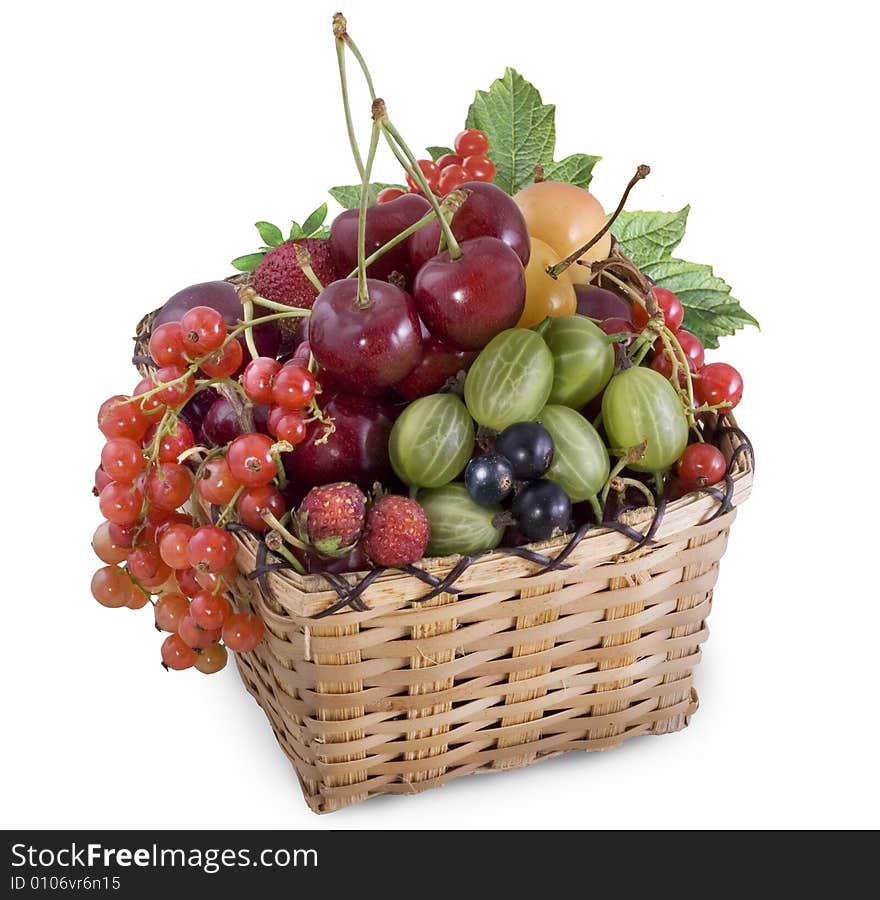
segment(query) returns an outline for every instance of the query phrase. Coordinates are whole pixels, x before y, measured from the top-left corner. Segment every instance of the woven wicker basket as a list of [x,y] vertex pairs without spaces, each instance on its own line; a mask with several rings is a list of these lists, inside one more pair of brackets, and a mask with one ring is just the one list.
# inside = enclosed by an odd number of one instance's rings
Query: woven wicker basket
[[[383,793],[412,794],[474,772],[516,768],[571,750],[605,750],[642,734],[663,734],[684,728],[699,705],[693,683],[719,565],[738,504],[747,498],[752,484],[752,455],[736,453],[724,504],[716,496],[692,494],[667,506],[659,522],[646,509],[628,523],[643,534],[654,527],[653,540],[633,552],[633,538],[607,529],[590,530],[567,554],[566,567],[539,574],[544,564],[496,552],[463,567],[458,558],[424,560],[419,567],[439,579],[452,575],[456,592],[441,592],[427,600],[424,579],[392,571],[374,579],[359,597],[367,609],[345,608],[318,619],[340,600],[322,576],[301,576],[290,570],[272,571],[254,580],[259,542],[248,534],[238,535],[238,604],[257,613],[266,624],[266,639],[256,651],[236,656],[242,679],[266,714],[281,746],[294,765],[311,809],[327,813]],[[530,548],[552,558],[570,543],[570,535]],[[735,431],[722,438],[721,446],[730,457],[742,441]]]

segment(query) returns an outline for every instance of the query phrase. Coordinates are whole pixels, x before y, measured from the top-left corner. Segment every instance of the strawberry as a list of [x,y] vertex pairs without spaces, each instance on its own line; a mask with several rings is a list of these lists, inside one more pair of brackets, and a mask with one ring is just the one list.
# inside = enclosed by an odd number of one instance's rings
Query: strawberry
[[258,294],[268,299],[299,308],[311,308],[318,293],[303,271],[297,259],[297,244],[310,254],[312,268],[319,281],[325,286],[338,278],[330,253],[329,240],[317,238],[307,238],[301,240],[287,241],[269,250],[256,268],[254,274],[254,287]]
[[415,562],[423,557],[429,538],[429,523],[424,510],[415,500],[402,496],[389,494],[382,497],[372,506],[367,515],[363,546],[367,555],[380,566],[399,567]]
[[350,553],[360,538],[364,526],[366,499],[358,487],[352,483],[342,482],[313,488],[308,492],[297,510],[296,519],[297,528],[301,539],[307,542],[321,555],[327,557],[343,557]]

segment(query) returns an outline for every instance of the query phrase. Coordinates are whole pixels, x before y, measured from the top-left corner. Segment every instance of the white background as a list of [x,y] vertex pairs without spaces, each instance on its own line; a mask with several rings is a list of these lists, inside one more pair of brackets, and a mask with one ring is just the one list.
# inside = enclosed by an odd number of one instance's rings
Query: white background
[[[650,162],[653,175],[636,190],[630,208],[693,209],[681,256],[713,264],[764,327],[726,340],[712,358],[729,360],[745,373],[746,391],[738,416],[758,446],[755,496],[741,511],[722,570],[704,661],[696,675],[702,707],[687,731],[661,739],[643,738],[611,753],[570,756],[501,777],[467,779],[416,798],[384,798],[320,819],[308,811],[291,768],[232,666],[217,677],[162,671],[150,611],[106,610],[92,601],[87,584],[96,564],[88,544],[99,515],[89,489],[101,442],[94,423],[99,401],[133,386],[129,338],[139,317],[185,285],[230,274],[228,259],[257,248],[253,221],[299,219],[323,200],[326,186],[354,181],[338,95],[328,3],[155,1],[144,5],[85,1],[13,5],[5,12],[2,70],[4,101],[2,254],[4,262],[3,587],[0,641],[3,671],[2,812],[3,827],[208,827],[391,828],[878,826],[877,586],[877,315],[876,14],[868,3],[539,3],[379,3],[348,0],[345,11],[394,120],[414,146],[451,143],[473,94],[513,65],[557,105],[558,153],[602,153],[592,190],[611,208],[637,163]],[[392,159],[383,157],[377,175],[397,179]]]

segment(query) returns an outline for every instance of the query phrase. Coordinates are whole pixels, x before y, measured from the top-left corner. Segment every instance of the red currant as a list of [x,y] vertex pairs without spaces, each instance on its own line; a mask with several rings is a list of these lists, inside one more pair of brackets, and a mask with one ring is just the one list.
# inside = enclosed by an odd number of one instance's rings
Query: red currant
[[454,144],[455,153],[463,157],[468,157],[478,155],[485,155],[489,149],[489,140],[485,133],[477,129],[465,129],[456,136]]
[[121,548],[131,548],[134,543],[135,535],[138,530],[135,523],[125,526],[120,525],[111,521],[108,525],[108,534],[115,544]]
[[397,188],[389,187],[390,188],[385,188],[378,192],[376,200],[378,204],[386,203],[396,199],[399,197],[404,195],[404,191]]
[[162,662],[166,669],[185,670],[195,665],[198,657],[197,653],[185,643],[178,634],[170,634],[163,643],[161,649]]
[[[673,331],[677,331],[682,325],[684,314],[682,304],[674,293],[666,289],[654,286],[654,295],[658,305],[663,313],[666,326]],[[641,303],[634,303],[632,307],[632,320],[638,330],[643,329],[647,323],[649,318],[646,308]]]
[[740,373],[733,367],[725,363],[718,362],[709,364],[700,369],[694,384],[695,397],[700,404],[708,404],[713,405],[726,402],[730,404],[729,408],[733,408],[740,402],[743,391],[743,382]]
[[463,161],[463,157],[456,153],[448,153],[441,156],[435,161],[438,167],[441,171],[451,165],[456,165],[460,166]]
[[151,503],[165,510],[175,510],[182,506],[190,498],[193,484],[193,476],[189,469],[177,463],[161,463],[150,470],[147,480],[147,495]]
[[[140,400],[136,400],[133,404],[144,419],[146,425],[159,419],[164,411],[165,404],[155,392],[148,397]],[[140,397],[148,392],[153,392],[156,386],[151,376],[144,378],[138,383],[133,392],[133,397]]]
[[229,340],[222,348],[212,351],[201,361],[200,366],[201,371],[210,378],[223,378],[231,376],[239,369],[243,361],[244,353],[241,343],[236,340]]
[[190,399],[195,389],[195,382],[192,374],[187,374],[187,369],[181,366],[168,366],[159,369],[153,375],[154,386],[168,385],[154,395],[161,403],[174,408],[181,406]]
[[181,594],[171,592],[162,594],[156,602],[154,609],[155,622],[158,629],[168,632],[176,632],[181,618],[189,611],[190,601]]
[[197,306],[187,311],[183,316],[180,323],[182,332],[183,344],[188,356],[192,358],[200,357],[209,352],[219,349],[227,335],[227,328],[225,320],[222,314],[214,308],[205,306]]
[[281,364],[275,359],[268,357],[258,357],[250,362],[246,367],[241,378],[243,388],[249,399],[255,403],[268,404],[272,402],[272,391],[275,377],[281,369]]
[[181,523],[172,525],[163,531],[158,544],[160,556],[164,562],[174,570],[188,569],[190,565],[187,555],[187,545],[194,531],[191,525]]
[[175,571],[175,581],[180,591],[180,593],[187,597],[192,597],[202,589],[196,577],[196,570],[192,568]]
[[99,465],[95,470],[94,493],[97,497],[103,488],[113,480]]
[[233,477],[240,483],[248,487],[255,487],[269,483],[277,473],[277,468],[271,452],[273,441],[266,435],[255,433],[248,433],[239,436],[232,441],[227,452],[227,462]]
[[314,376],[305,368],[298,365],[285,364],[275,377],[272,395],[275,404],[293,410],[300,410],[306,407],[315,395],[316,383]]
[[438,192],[444,196],[460,186],[460,185],[469,180],[468,172],[460,165],[452,163],[442,169],[438,181]]
[[126,605],[131,597],[132,583],[124,570],[112,565],[108,565],[96,571],[91,580],[91,590],[94,597],[101,605],[110,608],[120,608]]
[[99,428],[106,438],[128,437],[134,440],[141,440],[149,424],[139,410],[137,404],[124,395],[116,395],[103,402],[98,413],[98,424]]
[[124,561],[128,554],[128,548],[120,546],[114,541],[110,530],[111,524],[105,520],[97,527],[92,540],[92,547],[96,555],[103,562],[109,565],[116,565]]
[[[195,440],[191,429],[183,420],[178,419],[170,430],[163,435],[159,443],[158,458],[159,462],[177,462],[180,455],[195,446]],[[147,432],[144,439],[145,445],[149,447],[152,443],[158,431],[160,423],[153,424]]]
[[123,526],[133,525],[138,521],[143,501],[143,494],[135,487],[114,482],[110,482],[101,492],[99,499],[99,505],[102,515],[111,522]]
[[468,177],[468,180],[487,182],[492,182],[496,174],[496,168],[494,164],[488,157],[477,155],[465,157],[462,166]]
[[180,365],[185,362],[184,355],[183,334],[180,322],[168,322],[158,326],[152,333],[149,342],[149,351],[152,358],[159,366]]
[[696,372],[704,366],[705,360],[705,352],[702,342],[694,335],[690,332],[682,328],[676,332],[676,336],[688,361],[689,366],[692,372]]
[[223,506],[229,503],[240,486],[239,482],[234,478],[224,457],[219,457],[210,460],[205,464],[197,483],[197,489],[200,496],[208,503],[219,506]]
[[228,655],[226,648],[221,644],[217,643],[204,649],[197,657],[195,664],[195,668],[200,672],[204,674],[213,674],[223,669],[227,663]]
[[158,548],[151,544],[144,544],[130,551],[126,561],[128,570],[132,577],[142,581],[155,579],[161,571],[165,573],[165,578],[170,574],[170,570],[160,557]]
[[244,491],[238,500],[237,511],[241,522],[256,531],[262,533],[268,531],[269,527],[262,518],[263,513],[267,511],[272,513],[278,519],[286,513],[286,503],[280,492],[269,484]]
[[275,429],[274,433],[279,441],[286,441],[295,446],[303,441],[307,432],[307,427],[303,418],[300,412],[285,410],[285,414],[277,417],[274,423]]
[[233,561],[235,553],[235,543],[231,534],[224,529],[213,525],[198,527],[192,534],[187,545],[187,558],[190,566],[200,571],[214,573],[218,573],[229,565]]
[[218,629],[218,640],[219,638],[219,631],[226,620],[232,613],[232,607],[228,600],[221,594],[214,594],[208,591],[200,591],[192,600],[190,606],[190,615],[197,627],[207,630]]
[[[431,191],[436,191],[440,170],[436,163],[430,160],[423,159],[417,161],[420,168]],[[421,191],[421,187],[412,179],[410,175],[406,175],[406,180],[407,184],[412,192],[417,192]]]
[[144,608],[150,600],[149,595],[133,584],[132,586],[131,595],[126,607],[133,610]]
[[121,483],[130,484],[145,467],[147,462],[140,444],[131,438],[113,438],[106,443],[101,454],[101,467],[113,480]]
[[263,638],[264,627],[262,621],[250,614],[234,614],[226,620],[222,630],[222,638],[227,647],[236,652],[249,652],[256,648]]
[[186,645],[194,649],[204,649],[218,642],[221,636],[221,629],[206,630],[198,626],[193,618],[191,604],[190,611],[181,618],[178,627],[178,633]]
[[[622,318],[614,317],[610,317],[599,322],[599,326],[607,335],[633,333],[634,329],[632,322]],[[619,343],[626,349],[634,341],[634,336],[622,339]]]
[[713,445],[705,443],[696,443],[687,447],[675,466],[679,480],[688,491],[713,485],[720,481],[727,472],[727,463],[723,454],[718,448]]
[[194,568],[195,578],[200,589],[209,591],[213,593],[230,590],[235,582],[237,574],[233,567],[231,566],[218,573],[215,573]]

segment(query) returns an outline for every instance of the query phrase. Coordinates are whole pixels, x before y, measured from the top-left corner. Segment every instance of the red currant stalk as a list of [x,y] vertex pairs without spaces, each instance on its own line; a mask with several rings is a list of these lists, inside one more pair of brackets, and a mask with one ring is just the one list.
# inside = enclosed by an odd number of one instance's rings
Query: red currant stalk
[[650,166],[641,163],[625,189],[617,207],[601,229],[584,245],[571,253],[559,262],[547,269],[548,274],[554,279],[579,259],[606,234],[622,211],[630,193],[637,183],[647,177],[650,172]]

